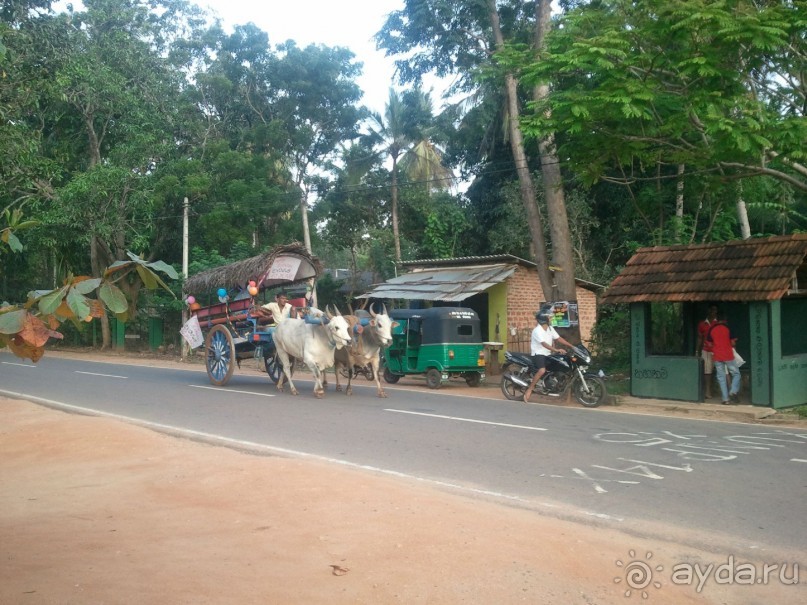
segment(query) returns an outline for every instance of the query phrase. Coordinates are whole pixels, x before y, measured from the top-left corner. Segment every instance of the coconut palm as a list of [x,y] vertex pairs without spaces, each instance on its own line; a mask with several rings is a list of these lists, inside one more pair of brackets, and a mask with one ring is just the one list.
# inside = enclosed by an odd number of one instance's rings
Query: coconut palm
[[372,122],[368,139],[378,150],[379,155],[387,155],[391,161],[391,214],[396,262],[401,262],[401,252],[398,213],[398,178],[399,168],[404,171],[408,179],[425,183],[429,191],[450,186],[453,182],[453,173],[443,164],[442,155],[430,137],[432,133],[434,120],[430,96],[419,89],[400,93],[391,88],[383,119],[378,113],[371,114]]

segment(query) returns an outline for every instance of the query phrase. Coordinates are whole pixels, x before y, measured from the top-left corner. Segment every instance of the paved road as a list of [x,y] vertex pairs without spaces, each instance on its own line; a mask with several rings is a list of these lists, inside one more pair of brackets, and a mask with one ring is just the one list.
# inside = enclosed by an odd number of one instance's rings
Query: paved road
[[324,401],[313,398],[311,382],[299,382],[300,396],[281,395],[263,374],[237,371],[227,387],[212,387],[203,372],[44,357],[36,366],[0,352],[0,394],[120,416],[170,431],[282,455],[303,455],[427,481],[481,497],[487,497],[565,517],[579,518],[661,538],[686,529],[690,539],[721,553],[762,552],[795,554],[804,562],[807,551],[807,430],[615,413],[602,409],[525,405],[504,400],[466,397],[453,393],[417,388],[388,387],[389,399],[377,399],[374,386],[360,378],[351,398],[330,389]]

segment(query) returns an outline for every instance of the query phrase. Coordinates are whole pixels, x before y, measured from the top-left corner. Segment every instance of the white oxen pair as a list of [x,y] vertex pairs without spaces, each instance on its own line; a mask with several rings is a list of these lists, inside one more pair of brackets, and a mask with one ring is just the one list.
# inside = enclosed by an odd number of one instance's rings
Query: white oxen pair
[[381,350],[391,344],[392,340],[391,329],[399,324],[392,321],[387,314],[386,307],[382,306],[382,313],[375,313],[371,304],[369,312],[369,321],[363,321],[360,316],[347,316],[349,324],[361,325],[361,330],[355,330],[358,334],[351,345],[335,351],[336,382],[336,390],[342,390],[339,381],[339,367],[347,369],[348,381],[345,394],[352,395],[351,381],[354,374],[353,368],[370,365],[377,388],[377,396],[386,399],[387,395],[381,385],[379,371]]
[[333,366],[335,351],[348,345],[351,339],[348,329],[348,323],[341,314],[334,315],[327,311],[314,320],[322,323],[311,323],[303,319],[295,318],[287,318],[277,326],[273,336],[278,356],[283,367],[283,372],[278,381],[278,390],[283,391],[284,377],[288,380],[292,395],[299,394],[291,378],[294,359],[301,359],[313,373],[315,381],[314,395],[320,399],[324,393],[324,371]]

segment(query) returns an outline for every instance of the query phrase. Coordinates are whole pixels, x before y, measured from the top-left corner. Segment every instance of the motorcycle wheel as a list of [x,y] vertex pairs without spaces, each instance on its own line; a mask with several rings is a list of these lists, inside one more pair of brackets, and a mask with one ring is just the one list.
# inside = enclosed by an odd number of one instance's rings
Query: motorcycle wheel
[[589,388],[588,393],[584,388],[582,381],[578,377],[572,386],[575,399],[582,405],[586,407],[596,407],[605,401],[607,390],[604,382],[600,377],[591,375],[586,375],[586,382]]
[[515,383],[508,377],[504,375],[501,382],[501,390],[504,396],[509,400],[517,401],[523,400],[524,392],[524,388]]

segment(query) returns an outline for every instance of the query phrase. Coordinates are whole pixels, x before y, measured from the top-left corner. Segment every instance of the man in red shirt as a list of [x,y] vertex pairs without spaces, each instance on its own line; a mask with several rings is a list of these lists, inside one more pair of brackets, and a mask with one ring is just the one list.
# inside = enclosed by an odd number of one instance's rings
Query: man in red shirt
[[713,367],[712,342],[706,340],[706,336],[712,326],[716,323],[718,310],[716,305],[713,304],[709,305],[706,319],[699,322],[697,328],[697,337],[696,354],[702,358],[704,363],[703,367],[705,392],[705,398],[709,400],[712,396],[712,383]]
[[[721,312],[718,316],[717,321],[709,330],[706,337],[706,341],[711,341],[713,350],[712,354],[717,380],[721,390],[723,404],[737,403],[740,386],[740,371],[734,359],[734,346],[737,340],[731,336],[730,330],[726,322],[725,314]],[[731,388],[727,387],[726,371],[731,375]]]

